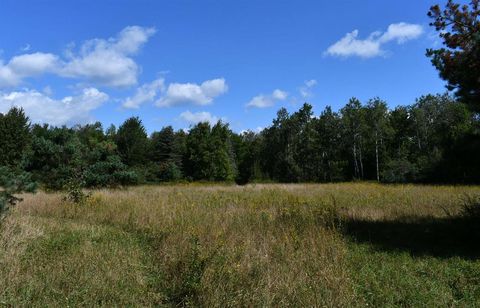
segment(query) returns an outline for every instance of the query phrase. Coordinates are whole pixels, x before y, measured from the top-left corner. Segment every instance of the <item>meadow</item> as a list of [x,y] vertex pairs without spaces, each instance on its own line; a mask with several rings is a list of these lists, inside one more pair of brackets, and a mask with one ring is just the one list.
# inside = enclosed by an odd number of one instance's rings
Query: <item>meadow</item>
[[478,222],[473,222],[462,215],[465,203],[480,194],[480,186],[383,185],[370,183],[343,183],[339,184],[254,184],[245,186],[200,184],[190,185],[142,186],[118,190],[96,190],[84,204],[74,204],[64,200],[62,193],[23,194],[24,200],[12,210],[0,226],[0,306],[197,306],[220,307],[243,306],[322,306],[332,307],[359,306],[480,306],[480,258]]

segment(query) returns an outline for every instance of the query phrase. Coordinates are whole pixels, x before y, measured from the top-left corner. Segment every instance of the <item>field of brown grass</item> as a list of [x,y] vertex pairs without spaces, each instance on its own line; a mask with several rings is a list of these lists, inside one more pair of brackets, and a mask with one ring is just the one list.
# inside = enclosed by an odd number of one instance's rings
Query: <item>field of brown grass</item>
[[480,255],[476,229],[459,216],[466,197],[480,195],[480,186],[450,186],[386,185],[366,183],[345,184],[309,184],[301,185],[261,184],[245,186],[211,185],[181,185],[132,187],[124,190],[96,190],[85,204],[77,205],[64,201],[61,193],[40,193],[24,196],[24,201],[17,206],[0,225],[0,306],[126,306],[275,306],[471,306],[480,305]]

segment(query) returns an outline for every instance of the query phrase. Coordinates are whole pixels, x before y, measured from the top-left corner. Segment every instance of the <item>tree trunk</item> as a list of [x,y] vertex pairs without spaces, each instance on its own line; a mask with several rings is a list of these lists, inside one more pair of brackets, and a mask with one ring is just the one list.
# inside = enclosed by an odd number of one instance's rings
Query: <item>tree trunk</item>
[[354,176],[357,177],[358,177],[359,173],[359,170],[357,158],[356,143],[355,141],[353,145],[354,162]]
[[362,154],[361,147],[359,147],[359,153],[360,169],[361,178],[363,181],[364,176],[364,172],[363,163]]

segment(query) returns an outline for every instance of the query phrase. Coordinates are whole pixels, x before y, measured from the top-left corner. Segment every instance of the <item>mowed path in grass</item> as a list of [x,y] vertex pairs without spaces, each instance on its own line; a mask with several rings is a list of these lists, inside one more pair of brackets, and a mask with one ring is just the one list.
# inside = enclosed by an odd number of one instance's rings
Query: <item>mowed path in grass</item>
[[366,306],[480,306],[480,258],[478,228],[458,216],[466,198],[480,194],[480,187],[448,186],[385,185],[366,183],[345,184],[311,184],[301,185],[263,184],[243,186],[205,185],[142,186],[119,190],[96,190],[86,204],[81,206],[64,202],[60,193],[40,193],[24,196],[25,200],[14,209],[0,227],[0,306],[97,306],[157,306]]

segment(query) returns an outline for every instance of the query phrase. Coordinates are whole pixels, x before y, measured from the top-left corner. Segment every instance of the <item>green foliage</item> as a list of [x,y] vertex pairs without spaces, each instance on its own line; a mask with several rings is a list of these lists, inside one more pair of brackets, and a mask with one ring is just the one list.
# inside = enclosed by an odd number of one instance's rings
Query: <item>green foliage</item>
[[219,122],[211,128],[210,123],[200,123],[191,128],[186,138],[186,153],[185,159],[186,175],[196,180],[232,181],[235,177],[236,169],[231,138],[232,133],[226,124]]
[[405,159],[400,159],[396,160],[393,160],[387,163],[385,169],[382,173],[382,177],[384,182],[391,183],[401,183],[414,182],[418,175],[418,170],[416,165]]
[[167,273],[170,283],[167,291],[168,301],[176,306],[189,307],[200,306],[200,294],[201,280],[207,265],[207,259],[201,256],[200,245],[198,238],[194,237],[190,239],[190,246],[189,250],[185,256],[177,261],[173,267],[174,271]]
[[448,82],[447,89],[456,91],[456,95],[465,103],[469,105],[474,111],[480,111],[480,81],[477,74],[480,70],[480,0],[472,0],[469,5],[463,5],[455,3],[451,0],[448,0],[444,10],[438,5],[431,6],[428,16],[434,21],[430,24],[435,28],[443,42],[444,47],[437,49],[427,49],[427,56],[431,58],[432,64],[436,67],[439,72],[441,77]]
[[316,133],[314,145],[314,150],[317,154],[316,160],[318,163],[317,172],[318,180],[325,182],[339,181],[344,179],[344,166],[347,162],[341,160],[341,155],[342,147],[338,146],[341,144],[341,130],[342,126],[341,119],[338,113],[333,112],[330,106],[327,106],[318,119],[314,124]]
[[210,139],[211,157],[211,161],[213,172],[213,179],[217,181],[231,181],[234,179],[236,172],[236,168],[231,141],[231,135],[232,133],[228,127],[228,124],[225,124],[220,121],[212,127]]
[[183,176],[182,172],[178,166],[174,163],[170,161],[170,162],[161,163],[158,167],[157,178],[160,181],[176,181],[181,180]]
[[236,155],[237,166],[238,170],[235,182],[240,185],[245,185],[256,176],[255,171],[255,167],[258,161],[258,145],[260,141],[257,135],[254,132],[248,131],[238,135],[233,133],[231,141],[234,151]]
[[[100,122],[71,128],[34,125],[30,130],[27,119],[19,109],[9,113],[12,120],[6,121],[2,118],[4,137],[3,144],[22,144],[15,154],[5,156],[3,164],[30,172],[33,178],[48,189],[62,189],[73,176],[80,175],[85,182],[85,187],[108,187],[179,180],[218,181],[234,181],[239,184],[266,181],[291,182],[333,182],[357,179],[391,182],[480,182],[480,164],[473,154],[479,152],[478,119],[467,107],[448,94],[421,96],[414,104],[389,110],[386,103],[377,97],[364,104],[354,97],[338,112],[334,112],[328,105],[316,118],[313,113],[312,106],[306,103],[296,112],[290,113],[284,108],[280,109],[271,125],[259,133],[247,132],[235,134],[226,123],[219,122],[212,126],[208,123],[200,123],[185,131],[166,127],[148,137],[139,118],[130,118],[117,130],[112,126],[105,133]],[[18,137],[4,132],[14,129],[28,132],[28,137]]]
[[356,98],[351,98],[344,108],[342,108],[340,112],[342,117],[342,124],[344,131],[345,142],[347,142],[347,146],[351,154],[349,161],[353,172],[353,178],[358,179],[364,179],[365,177],[364,159],[365,153],[365,143],[367,138],[366,134],[367,130],[366,111],[362,106],[360,101]]
[[124,163],[129,166],[135,166],[146,162],[147,158],[148,139],[147,136],[146,131],[141,121],[138,117],[133,117],[126,120],[119,128],[115,136],[116,143],[118,147],[118,151]]
[[42,183],[49,189],[61,189],[72,175],[78,173],[86,163],[84,154],[86,151],[86,146],[82,144],[74,130],[65,127],[59,128],[50,128],[47,126],[41,126],[35,125],[33,129],[33,134],[31,148],[26,155],[25,166],[26,170],[32,173],[35,180]]
[[64,201],[72,202],[72,203],[80,205],[84,205],[88,200],[91,196],[91,193],[85,193],[83,189],[85,185],[85,183],[81,177],[71,177],[66,183],[64,187],[66,194],[64,197]]
[[136,173],[127,169],[126,165],[123,164],[119,156],[111,155],[104,160],[95,162],[86,169],[83,174],[85,181],[85,186],[90,187],[114,187],[120,185],[132,185],[138,183],[138,177]]
[[15,195],[25,192],[34,192],[36,189],[36,183],[31,180],[31,175],[23,171],[13,170],[9,168],[0,166],[0,217],[12,206],[14,206],[18,202],[23,200]]
[[155,132],[151,135],[150,142],[151,146],[150,151],[150,160],[155,161],[162,162],[174,159],[174,155],[177,153],[174,153],[175,136],[175,132],[171,126],[163,127],[160,132]]
[[298,111],[290,115],[284,107],[278,111],[277,116],[270,127],[266,129],[262,132],[263,142],[260,156],[262,168],[264,169],[268,176],[275,180],[286,182],[311,181],[316,180],[315,172],[316,174],[315,140],[314,142],[315,135],[312,106],[308,104],[304,104]]
[[180,180],[183,176],[183,158],[185,150],[184,142],[185,140],[185,135],[183,131],[175,132],[171,126],[163,128],[160,132],[155,132],[151,135],[150,142],[150,147],[149,154],[152,165],[150,168],[153,169],[153,181],[173,181]]
[[26,116],[23,110],[13,107],[4,115],[0,113],[0,165],[14,166],[18,164],[21,160],[25,151],[28,147],[31,140],[29,119]]

